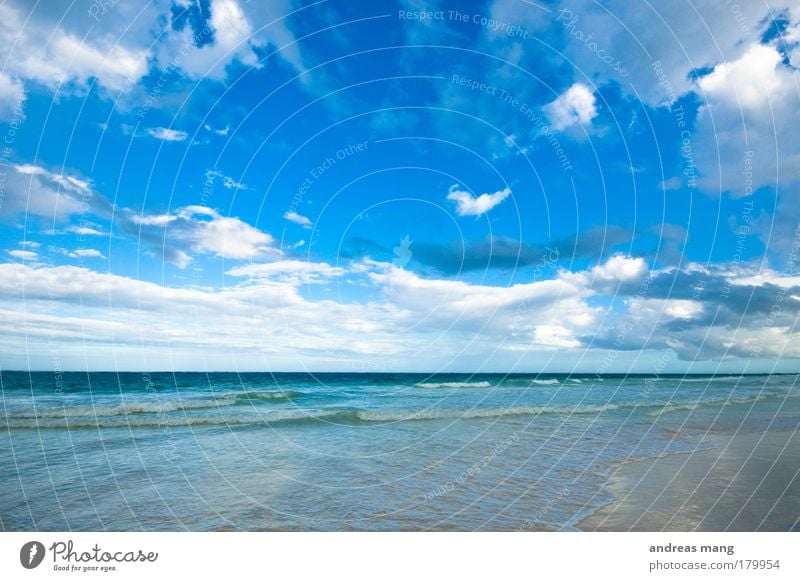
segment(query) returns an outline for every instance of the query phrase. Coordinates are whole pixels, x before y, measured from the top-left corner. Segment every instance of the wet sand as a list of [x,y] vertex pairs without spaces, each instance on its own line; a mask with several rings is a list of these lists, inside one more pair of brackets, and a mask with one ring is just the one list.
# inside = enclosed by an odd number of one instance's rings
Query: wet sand
[[679,454],[623,463],[612,471],[608,487],[617,499],[578,523],[580,529],[590,531],[781,531],[800,530],[800,431],[778,431],[730,436],[715,434],[705,440],[715,448],[687,454]]

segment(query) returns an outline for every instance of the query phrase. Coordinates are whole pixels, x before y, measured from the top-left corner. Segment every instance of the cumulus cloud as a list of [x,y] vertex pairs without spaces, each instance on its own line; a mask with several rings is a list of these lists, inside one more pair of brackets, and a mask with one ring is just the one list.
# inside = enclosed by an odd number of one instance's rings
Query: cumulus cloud
[[139,82],[148,70],[146,50],[129,48],[119,43],[112,37],[97,38],[92,42],[87,41],[84,35],[70,33],[54,24],[39,18],[39,12],[34,17],[6,2],[0,8],[0,44],[9,50],[8,58],[4,59],[6,70],[20,78],[32,80],[54,89],[70,83],[85,89],[93,79],[104,89],[116,92]]
[[181,268],[185,268],[191,261],[191,253],[204,254],[226,259],[241,260],[280,255],[280,251],[274,248],[274,237],[258,229],[235,217],[223,216],[213,209],[205,206],[187,206],[177,209],[174,213],[160,214],[139,214],[126,209],[119,212],[117,222],[127,234],[137,237],[165,260]]
[[184,141],[188,138],[188,134],[184,131],[161,127],[147,129],[147,133],[152,137],[160,140],[176,142],[180,142]]
[[11,77],[0,70],[0,121],[8,121],[19,115],[21,111],[21,107],[26,97],[24,88],[22,82],[15,78]]
[[633,258],[622,255],[615,255],[604,263],[593,267],[591,271],[592,276],[603,281],[614,281],[629,282],[639,280],[647,273],[648,267],[644,260],[638,257]]
[[99,251],[95,249],[77,249],[69,254],[70,257],[79,258],[105,258],[105,256]]
[[[63,222],[76,215],[91,215],[113,220],[122,232],[135,237],[172,264],[185,268],[191,261],[191,252],[229,259],[240,260],[280,255],[280,251],[274,248],[274,237],[235,217],[223,216],[214,209],[202,206],[185,206],[172,213],[138,213],[126,208],[116,208],[102,195],[94,191],[90,181],[62,171],[58,172],[48,170],[42,167],[28,164],[13,166],[14,171],[7,176],[4,202],[0,209],[5,214],[25,213]],[[81,235],[102,235],[102,231],[83,225],[70,225],[66,230]]]
[[105,234],[97,228],[81,225],[79,226],[70,226],[67,231],[77,234],[80,236],[102,236]]
[[16,250],[7,250],[7,253],[11,256],[18,259],[26,261],[36,261],[38,258],[38,254],[33,251],[14,249]]
[[302,284],[316,284],[326,282],[331,279],[345,275],[346,269],[342,267],[332,266],[326,263],[319,263],[296,260],[281,260],[276,262],[244,265],[234,268],[226,273],[231,276],[246,278],[251,280],[288,282],[293,285]]
[[192,78],[210,78],[218,80],[224,79],[226,75],[226,68],[232,61],[237,60],[246,65],[255,65],[257,61],[252,37],[253,28],[239,3],[234,0],[213,0],[210,6],[210,16],[203,26],[178,26],[173,17],[172,30],[172,39],[161,47],[160,62],[178,62],[181,69]]
[[[365,259],[345,266],[282,259],[233,267],[226,272],[234,281],[220,288],[176,288],[77,267],[11,263],[0,264],[0,320],[12,312],[25,318],[25,325],[15,324],[0,342],[16,341],[23,332],[31,345],[57,335],[63,347],[89,341],[100,352],[127,357],[142,350],[151,355],[168,347],[177,358],[208,350],[240,354],[255,362],[267,354],[271,361],[311,361],[346,366],[337,358],[364,362],[375,356],[410,357],[433,350],[437,357],[456,356],[468,348],[473,363],[500,351],[522,358],[549,350],[586,355],[596,349],[673,351],[684,360],[800,355],[795,324],[800,308],[800,287],[781,273],[734,265],[710,269],[699,265],[649,271],[637,258],[620,255],[589,269],[575,272],[558,271],[550,279],[500,286],[424,277],[394,265]],[[299,292],[302,284],[322,285],[335,280],[339,284],[355,284],[373,295],[367,301],[312,299]],[[599,306],[612,299],[618,307]]]
[[512,193],[510,189],[506,188],[491,194],[484,193],[476,197],[466,191],[461,190],[459,184],[455,184],[449,188],[447,199],[456,202],[456,213],[460,216],[479,216],[485,214],[505,200]]
[[298,213],[294,211],[288,211],[283,214],[284,219],[307,228],[311,227],[313,223],[309,218]]
[[[0,78],[0,106],[6,107],[9,101],[19,101],[24,92],[24,83],[35,82],[54,91],[86,92],[93,83],[104,93],[113,93],[114,99],[139,85],[152,69],[181,73],[192,79],[207,78],[223,81],[230,65],[237,61],[247,66],[258,66],[257,50],[272,45],[285,62],[300,72],[307,70],[295,37],[285,22],[285,16],[294,10],[290,0],[261,3],[232,0],[210,0],[208,15],[200,4],[154,0],[143,7],[119,2],[99,17],[87,16],[86,6],[59,5],[54,11],[50,6],[28,4],[13,0],[0,5],[0,55],[4,64],[4,78]],[[195,10],[205,13],[189,20],[192,26],[186,26],[186,13]]]
[[576,124],[587,125],[597,116],[596,100],[591,90],[585,85],[581,83],[575,83],[553,101],[542,108],[555,130],[561,131]]
[[210,253],[222,258],[241,259],[252,259],[276,251],[271,247],[274,241],[272,236],[234,217],[226,217],[209,208],[198,206],[188,206],[178,212],[179,222],[170,226],[178,237],[191,242],[194,251]]
[[[552,14],[561,33],[566,56],[582,74],[598,83],[616,82],[622,90],[653,107],[667,103],[694,90],[693,72],[712,68],[725,61],[734,61],[747,51],[748,42],[757,40],[773,17],[789,8],[797,8],[794,0],[775,0],[768,3],[750,2],[731,3],[712,0],[695,0],[689,8],[683,3],[652,3],[642,6],[622,0],[610,0],[599,7],[594,0],[562,0],[552,7]],[[654,62],[659,62],[665,78],[658,78],[653,67]]]
[[739,59],[729,62],[724,62],[715,67],[712,72],[700,78],[698,84],[701,90],[714,97],[731,105],[752,109],[767,106],[770,100],[778,97],[791,88],[792,76],[788,68],[781,66],[782,57],[775,47],[755,43]]
[[784,187],[800,179],[800,147],[794,129],[800,121],[800,98],[797,91],[800,75],[782,61],[782,55],[772,45],[752,44],[740,58],[722,63],[697,81],[698,90],[706,101],[698,113],[696,137],[693,147],[700,173],[699,185],[711,193],[729,192],[734,198],[750,195],[763,186],[776,186],[779,180]]
[[7,174],[4,191],[5,197],[0,208],[0,213],[12,215],[22,213],[32,216],[46,217],[55,221],[62,222],[77,214],[88,213],[103,216],[111,215],[112,206],[106,199],[93,190],[90,181],[63,171],[51,171],[39,166],[28,164],[11,165],[11,171]]

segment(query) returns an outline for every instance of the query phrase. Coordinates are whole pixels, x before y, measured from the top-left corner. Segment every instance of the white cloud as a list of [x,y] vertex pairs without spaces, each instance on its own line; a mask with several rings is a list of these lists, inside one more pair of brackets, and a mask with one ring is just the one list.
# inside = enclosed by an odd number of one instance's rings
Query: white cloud
[[745,51],[740,58],[719,64],[714,70],[697,81],[698,94],[707,100],[699,111],[691,151],[698,168],[700,188],[712,194],[728,192],[735,198],[750,195],[761,187],[780,185],[786,194],[791,183],[800,181],[800,142],[796,137],[796,128],[800,122],[800,99],[797,88],[800,83],[800,74],[782,62],[781,54],[772,46],[753,44]]
[[11,77],[0,70],[0,121],[8,121],[12,119],[16,116],[20,116],[22,103],[24,102],[26,97],[23,85],[19,80]]
[[177,215],[167,214],[156,214],[144,215],[134,214],[129,217],[133,223],[145,226],[164,226],[178,219]]
[[[56,173],[34,165],[17,165],[7,177],[4,203],[0,207],[3,213],[12,214],[22,212],[61,221],[78,214],[88,214],[108,218],[113,215],[116,223],[122,231],[134,236],[146,245],[157,250],[165,260],[183,268],[191,262],[190,251],[230,259],[251,259],[280,256],[281,252],[274,247],[274,237],[234,217],[224,217],[213,209],[201,206],[190,206],[178,209],[175,213],[141,214],[126,208],[118,208],[112,212],[113,206],[102,196],[94,191],[90,182],[64,172]],[[89,227],[69,226],[68,231],[81,235],[102,235],[100,231]]]
[[591,123],[591,120],[597,116],[596,100],[591,90],[585,85],[581,83],[575,83],[552,102],[546,105],[542,109],[555,130],[560,131],[576,124],[586,125]]
[[768,106],[770,102],[781,97],[783,93],[792,90],[794,74],[786,67],[781,65],[782,57],[775,47],[758,44],[754,44],[736,61],[722,63],[715,67],[711,73],[700,78],[698,82],[700,89],[713,99],[725,102],[729,105],[752,109]]
[[225,175],[217,170],[208,170],[206,173],[206,178],[211,180],[216,179],[221,179],[225,188],[230,189],[245,190],[249,188],[243,183],[237,181],[230,177]]
[[235,60],[249,66],[257,65],[257,58],[253,48],[259,43],[253,37],[253,27],[239,4],[234,0],[213,0],[210,7],[211,15],[207,25],[213,32],[214,41],[202,43],[198,47],[192,38],[197,35],[207,42],[209,34],[204,37],[201,30],[193,30],[191,26],[187,26],[181,31],[173,30],[168,42],[162,46],[159,60],[165,68],[170,63],[177,63],[186,74],[193,78],[206,78],[221,80],[225,78],[227,66]]
[[300,214],[294,211],[286,211],[283,216],[286,220],[300,225],[306,228],[310,228],[313,224],[311,220],[307,217]]
[[179,221],[167,233],[189,243],[195,252],[209,253],[219,257],[233,259],[252,259],[268,255],[275,255],[279,252],[273,246],[274,240],[272,236],[234,217],[224,217],[214,210],[203,206],[189,206],[178,210]]
[[226,125],[223,129],[218,129],[208,124],[205,124],[204,127],[207,131],[214,133],[221,136],[227,136],[230,128]]
[[179,142],[185,141],[188,137],[188,133],[184,131],[161,127],[151,128],[147,129],[147,133],[154,138],[166,141]]
[[[141,104],[142,99],[153,87],[143,87],[142,82],[152,69],[183,73],[193,79],[207,78],[224,80],[228,66],[237,61],[247,66],[260,67],[258,49],[265,49],[270,45],[276,47],[278,56],[300,73],[306,70],[296,38],[287,25],[285,17],[296,9],[290,0],[275,0],[265,3],[236,0],[210,0],[210,19],[195,18],[180,29],[170,27],[176,5],[170,0],[153,0],[142,6],[120,2],[97,17],[87,16],[85,7],[73,6],[43,7],[16,0],[9,0],[0,5],[0,59],[3,63],[4,78],[0,78],[0,119],[9,102],[19,102],[29,81],[43,85],[55,93],[85,93],[94,83],[102,96],[115,99],[118,108]],[[170,104],[169,96],[165,91],[154,103]],[[138,86],[144,91],[128,100]],[[198,11],[194,4],[185,4],[183,8]],[[220,135],[226,135],[227,129],[212,129]],[[203,33],[205,27],[214,34]]]
[[[691,6],[673,2],[650,3],[644,6],[624,0],[607,0],[599,10],[594,0],[564,0],[553,6],[546,27],[554,18],[565,42],[564,53],[580,75],[592,79],[598,85],[611,81],[618,83],[622,90],[651,106],[661,105],[694,90],[693,72],[714,67],[724,61],[734,61],[746,51],[749,42],[757,40],[769,22],[786,8],[796,8],[796,0],[772,0],[768,2],[720,2],[716,0],[693,0]],[[665,77],[659,78],[652,67],[655,62],[659,63]]]
[[0,214],[11,214],[24,213],[30,216],[40,216],[60,222],[74,215],[86,212],[103,215],[110,214],[111,206],[105,199],[94,192],[89,181],[69,174],[64,171],[52,172],[39,166],[24,164],[9,166],[14,170],[7,173],[4,191],[5,197],[0,208]]
[[45,23],[13,7],[9,2],[0,7],[0,43],[7,48],[6,71],[24,79],[33,80],[54,89],[66,84],[72,83],[85,89],[94,78],[102,88],[112,91],[119,91],[130,85],[138,83],[147,71],[147,54],[145,50],[127,48],[108,36],[88,41],[79,34],[71,34],[52,23]]
[[96,249],[77,249],[69,254],[69,256],[75,258],[105,258],[105,256]]
[[495,207],[503,201],[511,194],[511,190],[507,188],[491,194],[484,193],[475,198],[468,192],[461,190],[457,183],[450,187],[447,199],[456,202],[456,213],[460,216],[479,216],[486,213]]
[[83,236],[102,236],[105,234],[103,232],[97,229],[86,226],[70,226],[67,231]]
[[38,259],[38,255],[36,252],[25,250],[7,250],[7,252],[10,256],[26,261],[35,261]]
[[[658,272],[648,297],[632,300],[641,271],[634,257],[617,257],[595,268],[572,273],[560,271],[555,278],[503,287],[424,277],[387,263],[365,260],[345,267],[291,260],[238,266],[228,270],[235,282],[218,288],[176,288],[71,266],[56,267],[15,263],[0,264],[0,324],[14,315],[17,321],[0,340],[0,366],[10,355],[23,334],[33,355],[47,352],[48,341],[58,336],[63,353],[74,353],[72,364],[85,364],[86,357],[115,356],[128,363],[137,354],[196,368],[199,358],[225,353],[214,365],[230,369],[240,355],[249,367],[265,363],[291,369],[307,364],[320,368],[348,368],[384,355],[396,361],[408,358],[435,366],[454,357],[475,368],[501,353],[514,355],[505,363],[537,361],[536,354],[559,349],[562,356],[591,357],[594,348],[676,350],[685,360],[698,357],[800,355],[800,348],[792,322],[800,309],[800,301],[787,297],[773,327],[763,328],[764,311],[755,302],[752,313],[730,313],[724,309],[741,300],[749,301],[756,287],[735,286],[728,300],[710,292],[700,300],[657,297],[678,276],[690,276],[696,267],[677,272]],[[340,285],[352,284],[369,295],[358,302],[309,297],[299,291],[306,284],[322,284],[334,280]],[[605,291],[623,295],[622,309],[610,309],[592,304]],[[629,285],[600,291],[594,281],[600,274]],[[786,288],[797,288],[774,273],[765,273],[766,280]],[[742,282],[742,271],[732,267],[724,277]],[[707,271],[712,289],[723,280],[716,272]],[[715,325],[704,322],[708,311],[718,311]],[[674,332],[677,321],[686,327],[679,335]],[[737,330],[731,332],[730,320],[738,321]]]
[[639,280],[648,272],[648,267],[645,261],[641,258],[632,258],[621,255],[615,255],[602,264],[596,266],[591,269],[592,276],[597,279],[608,282],[627,282]]
[[325,282],[330,279],[342,276],[347,271],[342,267],[335,267],[325,263],[318,263],[295,260],[283,260],[277,262],[247,265],[234,268],[228,271],[228,275],[263,281],[275,280],[282,282],[288,282],[294,285],[301,284],[316,284]]

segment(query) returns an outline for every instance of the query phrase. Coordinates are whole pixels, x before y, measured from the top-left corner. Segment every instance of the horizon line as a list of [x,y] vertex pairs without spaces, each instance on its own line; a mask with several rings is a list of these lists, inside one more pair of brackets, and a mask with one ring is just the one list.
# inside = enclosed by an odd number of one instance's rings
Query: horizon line
[[668,373],[646,372],[605,372],[549,371],[514,371],[508,372],[486,371],[398,371],[330,370],[318,371],[306,370],[284,371],[252,370],[110,370],[103,369],[83,370],[20,369],[0,369],[0,374],[7,372],[14,373],[51,373],[55,374],[68,373],[139,373],[143,374],[162,373],[192,373],[215,374],[225,373],[242,374],[246,373],[277,374],[364,374],[443,375],[573,375],[602,377],[607,376],[639,376],[648,377],[679,376],[735,376],[800,375],[800,370],[795,372],[672,372]]

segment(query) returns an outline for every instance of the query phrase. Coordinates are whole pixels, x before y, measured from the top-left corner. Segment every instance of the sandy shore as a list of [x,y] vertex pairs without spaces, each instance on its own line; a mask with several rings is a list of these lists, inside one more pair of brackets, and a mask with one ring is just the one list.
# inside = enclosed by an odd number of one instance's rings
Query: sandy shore
[[800,530],[800,431],[779,431],[764,433],[751,433],[734,436],[715,435],[708,438],[714,449],[623,463],[610,474],[609,489],[617,499],[578,523],[579,529],[591,531],[725,531],[779,531]]

